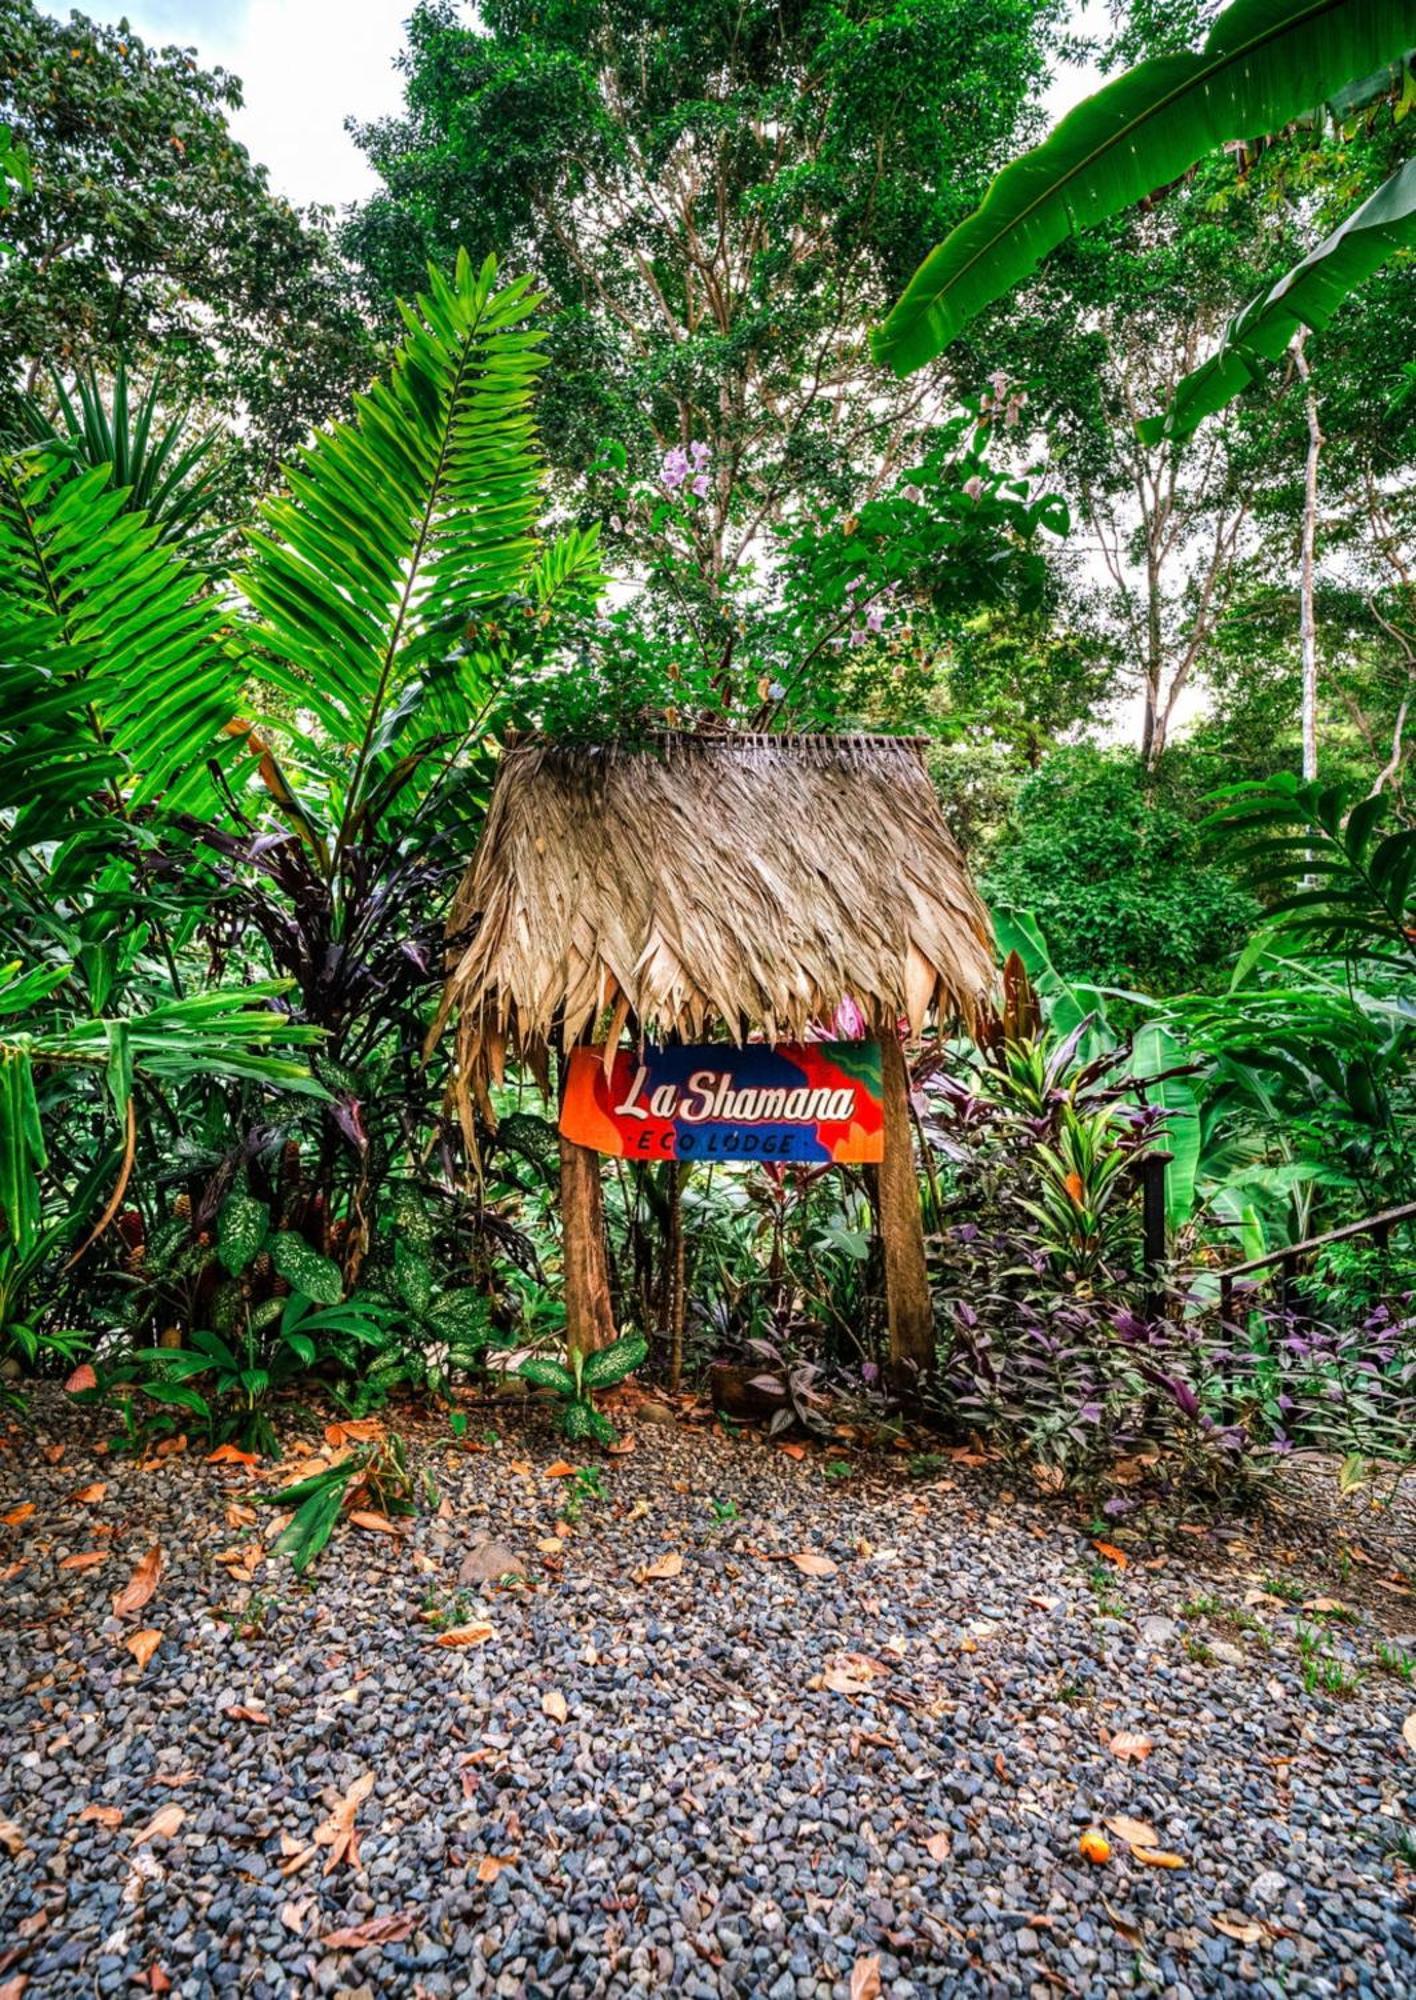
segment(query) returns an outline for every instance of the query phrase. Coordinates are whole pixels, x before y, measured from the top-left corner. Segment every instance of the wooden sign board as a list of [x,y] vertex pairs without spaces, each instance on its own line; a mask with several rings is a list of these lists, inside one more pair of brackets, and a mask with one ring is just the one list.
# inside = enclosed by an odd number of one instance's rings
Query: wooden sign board
[[561,1135],[581,1146],[608,1155],[656,1161],[867,1163],[883,1159],[883,1124],[880,1045],[872,1042],[823,1042],[802,1044],[692,1045],[617,1051],[607,1076],[603,1049],[583,1046],[572,1051],[560,1118]]

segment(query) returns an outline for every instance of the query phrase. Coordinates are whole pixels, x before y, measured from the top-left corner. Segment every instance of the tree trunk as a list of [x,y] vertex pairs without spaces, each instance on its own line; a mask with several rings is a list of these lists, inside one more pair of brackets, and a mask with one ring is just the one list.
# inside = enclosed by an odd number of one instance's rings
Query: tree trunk
[[906,1063],[893,1022],[880,1027],[884,1135],[883,1156],[878,1172],[878,1207],[888,1312],[891,1381],[896,1390],[909,1394],[932,1371],[934,1360],[933,1310],[927,1275],[920,1196],[913,1151]]
[[564,1287],[567,1317],[567,1347],[572,1356],[588,1354],[609,1344],[615,1337],[606,1248],[599,1155],[560,1137],[560,1187],[563,1242]]
[[1296,369],[1304,385],[1308,441],[1306,464],[1300,564],[1300,630],[1302,669],[1301,721],[1302,727],[1302,774],[1305,781],[1314,781],[1318,774],[1317,712],[1318,681],[1318,653],[1315,602],[1315,558],[1319,457],[1324,439],[1320,428],[1318,406],[1304,349],[1307,329],[1300,328],[1294,347]]

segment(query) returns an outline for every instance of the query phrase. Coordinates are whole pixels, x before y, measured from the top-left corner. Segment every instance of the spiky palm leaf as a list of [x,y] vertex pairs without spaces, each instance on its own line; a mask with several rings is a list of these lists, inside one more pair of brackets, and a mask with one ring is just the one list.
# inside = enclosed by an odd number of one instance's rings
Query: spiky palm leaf
[[79,375],[71,386],[52,373],[53,415],[36,394],[23,397],[19,412],[32,443],[58,454],[75,477],[87,469],[106,468],[109,485],[123,491],[125,509],[145,515],[163,541],[180,549],[192,562],[205,562],[224,528],[207,520],[220,480],[219,432],[194,432],[188,406],[169,414],[164,412],[162,376],[155,373],[144,394],[135,396],[126,365],[120,361],[107,388],[95,368]]
[[239,586],[258,613],[262,675],[286,701],[316,717],[327,743],[315,753],[338,827],[335,852],[348,841],[368,788],[389,782],[410,739],[450,721],[466,730],[487,698],[489,647],[478,644],[478,622],[523,595],[535,564],[542,477],[530,407],[543,335],[524,324],[537,302],[526,279],[497,290],[494,259],[476,271],[462,253],[450,281],[433,271],[428,292],[403,311],[409,335],[389,375],[358,400],[354,421],[332,425],[303,450],[289,476],[289,496],[267,503]]
[[233,651],[222,637],[220,606],[200,593],[199,580],[141,512],[130,512],[102,466],[73,477],[62,455],[44,451],[0,457],[0,617],[11,630],[27,623],[83,691],[85,733],[75,741],[76,754],[87,758],[95,745],[119,757],[123,767],[122,788],[128,807],[140,807],[162,796],[169,805],[201,804],[211,795],[208,766],[239,703],[241,674]]

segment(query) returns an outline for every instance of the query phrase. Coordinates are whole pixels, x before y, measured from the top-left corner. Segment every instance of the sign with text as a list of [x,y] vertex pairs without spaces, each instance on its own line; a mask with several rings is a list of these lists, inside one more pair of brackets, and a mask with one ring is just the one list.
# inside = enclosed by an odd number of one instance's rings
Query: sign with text
[[883,1150],[880,1048],[874,1042],[825,1042],[800,1044],[692,1045],[617,1051],[607,1075],[603,1049],[583,1046],[572,1051],[558,1129],[568,1140],[604,1154],[657,1161],[861,1163],[881,1161]]

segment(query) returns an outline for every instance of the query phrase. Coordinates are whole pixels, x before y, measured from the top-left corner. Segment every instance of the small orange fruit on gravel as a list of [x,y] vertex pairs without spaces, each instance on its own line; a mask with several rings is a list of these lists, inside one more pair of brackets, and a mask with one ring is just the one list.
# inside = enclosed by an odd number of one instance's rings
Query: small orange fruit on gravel
[[1094,1827],[1086,1830],[1081,1836],[1079,1842],[1079,1850],[1083,1857],[1090,1862],[1099,1865],[1106,1863],[1111,1857],[1111,1843],[1100,1829]]

